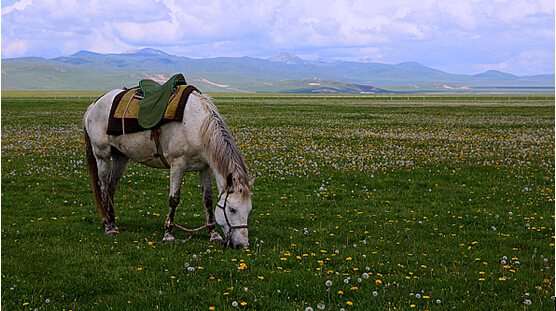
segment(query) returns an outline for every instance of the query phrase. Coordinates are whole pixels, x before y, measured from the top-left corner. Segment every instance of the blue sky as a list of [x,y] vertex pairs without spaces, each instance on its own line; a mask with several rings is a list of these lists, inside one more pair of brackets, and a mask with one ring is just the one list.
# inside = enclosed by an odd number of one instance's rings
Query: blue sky
[[235,0],[231,1],[207,0],[54,0],[2,0],[1,48],[2,58],[37,56],[48,58],[70,55],[80,50],[88,50],[101,53],[115,53],[147,47],[152,47],[176,55],[191,57],[245,56],[267,58],[279,52],[291,52],[305,59],[331,58],[355,61],[368,58],[372,61],[395,64],[408,61],[415,61],[450,73],[473,74],[492,69],[519,75],[555,73],[555,0],[422,0],[418,1],[384,0],[363,1],[357,0]]

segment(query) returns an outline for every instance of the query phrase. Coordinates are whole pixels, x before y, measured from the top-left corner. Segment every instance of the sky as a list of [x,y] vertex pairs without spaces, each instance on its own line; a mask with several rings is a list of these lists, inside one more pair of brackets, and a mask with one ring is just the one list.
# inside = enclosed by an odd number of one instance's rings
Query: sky
[[266,59],[280,52],[289,52],[309,61],[321,58],[353,61],[364,60],[392,64],[412,61],[453,74],[475,74],[494,69],[520,76],[555,73],[555,0],[549,0],[342,0],[235,0],[229,1],[207,0],[1,0],[1,58],[32,56],[48,58],[71,55],[83,49],[100,53],[117,53],[149,47],[161,50],[170,54],[195,58],[204,58],[224,56],[237,57],[246,56]]

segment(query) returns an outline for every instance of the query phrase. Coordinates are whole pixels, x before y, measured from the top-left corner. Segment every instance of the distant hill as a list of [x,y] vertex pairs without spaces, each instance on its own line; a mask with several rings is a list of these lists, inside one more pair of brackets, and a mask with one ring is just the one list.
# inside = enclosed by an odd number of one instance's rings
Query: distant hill
[[[77,89],[78,86],[90,90],[104,89],[104,85],[114,85],[106,81],[144,72],[167,74],[182,72],[196,78],[202,78],[220,85],[230,85],[230,91],[247,91],[247,87],[261,82],[273,82],[287,80],[301,81],[305,79],[318,79],[368,87],[385,88],[385,86],[412,85],[423,83],[436,83],[461,86],[466,88],[487,87],[524,88],[554,88],[555,80],[554,74],[521,77],[497,71],[490,71],[475,75],[460,75],[447,73],[415,62],[406,62],[395,65],[373,62],[368,59],[358,62],[327,60],[306,61],[291,53],[279,53],[267,59],[247,57],[224,57],[197,59],[173,55],[151,48],[116,54],[104,54],[88,51],[80,51],[72,55],[48,59],[33,57],[2,59],[2,90],[14,89],[51,88]],[[295,90],[312,93],[315,88],[299,88],[294,84],[282,83],[280,87],[276,83],[274,88],[286,93]],[[65,69],[64,77],[75,74],[75,79],[66,83],[58,72],[48,72],[54,68]],[[30,68],[30,63],[55,66]],[[120,82],[113,82],[119,87],[128,81],[126,77]],[[210,83],[206,86],[220,88]],[[212,77],[216,82],[203,77]],[[359,87],[361,92],[366,92],[363,87]],[[41,71],[36,68],[50,68]],[[259,92],[267,91],[260,87]],[[349,88],[353,92],[358,88]],[[329,88],[332,93],[335,88]],[[251,86],[250,91],[256,90]],[[293,88],[287,90],[288,85]]]
[[288,64],[306,64],[306,61],[291,53],[281,52],[267,59],[270,61],[275,62],[282,62]]

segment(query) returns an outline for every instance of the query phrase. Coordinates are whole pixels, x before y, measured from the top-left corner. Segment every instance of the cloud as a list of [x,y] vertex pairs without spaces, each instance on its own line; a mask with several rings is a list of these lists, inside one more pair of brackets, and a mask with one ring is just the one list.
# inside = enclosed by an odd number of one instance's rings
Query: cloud
[[334,18],[326,18],[316,23],[311,21],[311,25],[314,31],[318,34],[325,36],[335,35],[340,30],[341,26],[341,24]]
[[[83,49],[99,52],[118,52],[150,46],[175,54],[194,57],[239,56],[268,57],[280,51],[285,51],[318,57],[332,57],[351,60],[382,57],[381,61],[393,63],[415,60],[431,67],[469,71],[474,64],[508,64],[507,68],[517,74],[545,73],[554,71],[554,0],[523,1],[519,0],[496,1],[486,0],[432,0],[414,1],[400,0],[378,1],[356,0],[277,0],[273,1],[247,0],[224,1],[220,0],[195,1],[173,0],[123,0],[119,1],[99,0],[10,0],[2,2],[2,57],[35,56],[52,57],[71,54]],[[538,56],[529,58],[519,55],[536,51]]]

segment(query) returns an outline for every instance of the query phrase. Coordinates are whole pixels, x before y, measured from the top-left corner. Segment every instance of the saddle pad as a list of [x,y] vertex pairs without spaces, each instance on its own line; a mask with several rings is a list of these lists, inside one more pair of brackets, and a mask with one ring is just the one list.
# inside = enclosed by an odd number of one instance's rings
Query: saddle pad
[[[108,123],[107,134],[112,135],[119,135],[123,134],[122,123],[125,127],[125,133],[132,133],[151,129],[142,127],[138,122],[137,115],[141,101],[141,98],[131,98],[138,88],[133,89],[125,90],[119,93],[114,99],[111,110]],[[170,101],[162,119],[155,127],[173,121],[181,122],[183,119],[183,115],[187,100],[192,91],[196,91],[200,93],[194,86],[188,85],[180,85],[177,93]]]

